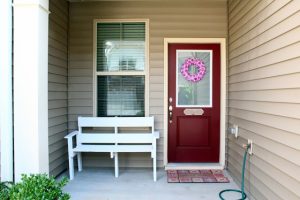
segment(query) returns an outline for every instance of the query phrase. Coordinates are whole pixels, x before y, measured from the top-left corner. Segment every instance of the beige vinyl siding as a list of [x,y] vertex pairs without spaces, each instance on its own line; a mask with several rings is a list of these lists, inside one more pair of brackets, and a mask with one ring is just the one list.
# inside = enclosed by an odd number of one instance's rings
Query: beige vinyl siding
[[63,137],[67,134],[68,126],[68,121],[67,116],[68,112],[67,102],[68,76],[67,78],[68,66],[68,19],[68,5],[67,1],[61,0],[51,0],[49,3],[50,16],[49,14],[49,56],[48,75],[49,83],[48,87],[49,93],[49,112],[48,116],[49,120],[49,167],[50,175],[57,175],[67,168],[67,148],[65,139]]
[[300,199],[300,89],[300,0],[266,0],[262,1],[242,0],[229,0],[228,5],[229,17],[229,40],[228,99],[228,117],[229,125],[235,124],[239,125],[239,139],[229,136],[228,140],[228,168],[235,180],[240,181],[243,153],[242,144],[246,143],[247,139],[252,139],[254,144],[254,155],[250,157],[250,161],[247,165],[246,178],[246,188],[252,199],[293,200]]
[[[68,106],[69,110],[69,130],[77,129],[77,116],[91,116],[93,112],[93,101],[92,103],[93,92],[93,19],[149,19],[149,40],[150,44],[149,49],[149,60],[150,64],[149,77],[150,115],[155,116],[155,126],[160,132],[161,137],[158,142],[158,165],[163,166],[163,96],[164,80],[163,57],[163,42],[165,37],[199,38],[212,37],[227,37],[227,0],[192,0],[154,1],[128,1],[96,2],[88,2],[70,3],[70,15],[69,62],[69,90],[68,94],[69,102]],[[120,166],[147,167],[151,166],[151,162],[150,155],[141,153],[120,154]],[[109,158],[109,154],[102,154],[93,153],[84,155],[84,166],[113,166],[113,161]]]
[[[0,141],[0,161],[1,159],[1,139]],[[0,173],[1,171],[1,161],[0,163]],[[0,131],[0,139],[1,137],[1,129]],[[1,180],[1,172],[0,174],[0,182]]]

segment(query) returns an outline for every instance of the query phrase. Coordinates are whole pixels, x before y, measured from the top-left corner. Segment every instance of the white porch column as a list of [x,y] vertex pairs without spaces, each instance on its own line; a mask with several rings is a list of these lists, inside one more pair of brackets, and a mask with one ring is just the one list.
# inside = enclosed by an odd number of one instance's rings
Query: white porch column
[[0,132],[1,162],[1,172],[0,176],[2,181],[13,181],[13,142],[12,107],[12,0],[7,0],[5,1],[0,1],[0,40],[0,51],[1,55],[0,64],[0,120]]
[[19,181],[22,173],[49,173],[48,135],[48,17],[49,13],[48,8],[49,4],[49,0],[14,0],[14,151],[15,157],[14,161],[15,167],[15,181]]

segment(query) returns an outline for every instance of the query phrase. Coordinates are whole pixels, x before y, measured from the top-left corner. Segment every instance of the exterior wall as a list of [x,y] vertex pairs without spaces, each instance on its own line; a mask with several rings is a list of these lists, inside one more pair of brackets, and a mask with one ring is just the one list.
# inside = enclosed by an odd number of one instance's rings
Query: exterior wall
[[[149,45],[150,61],[150,115],[155,116],[155,127],[160,131],[160,135],[163,136],[163,91],[164,85],[163,53],[164,37],[200,38],[207,37],[227,37],[227,0],[221,1],[217,0],[209,1],[205,0],[169,1],[118,1],[70,3],[70,15],[69,66],[69,95],[69,102],[68,106],[69,110],[69,129],[73,129],[77,128],[77,116],[91,116],[93,112],[93,105],[92,101],[93,93],[93,19],[150,19],[150,47]],[[142,153],[136,154],[132,153],[130,154],[120,154],[120,166],[146,167],[151,166],[151,161],[150,156]],[[84,155],[84,165],[91,166],[113,166],[113,161],[109,158],[109,154],[95,154]],[[163,138],[162,136],[158,142],[158,166],[163,166]]]
[[49,161],[50,169],[49,167],[50,174],[55,176],[57,175],[67,168],[67,148],[65,139],[63,137],[67,134],[68,126],[67,118],[68,110],[67,92],[68,84],[67,86],[68,79],[67,75],[68,71],[67,67],[68,63],[68,5],[67,1],[61,0],[51,0],[49,3],[49,9],[50,11],[49,20],[49,82],[48,88],[49,88],[49,134]]
[[[1,128],[0,130],[0,146],[1,144]],[[0,162],[1,160],[1,148],[0,150]],[[0,173],[1,171],[1,161],[0,163]],[[1,180],[1,172],[0,174],[0,182]]]
[[275,199],[300,199],[300,111],[300,5],[299,1],[282,0],[278,1],[268,0],[261,1],[257,0],[230,0],[229,5],[229,67],[228,71],[229,77],[229,96],[228,115],[229,124],[237,124],[239,128],[239,139],[229,136],[228,147],[228,169],[236,180],[240,181],[242,159],[244,150],[240,147],[248,139],[253,139],[254,145],[254,154],[247,165],[246,178],[246,186],[253,199]]

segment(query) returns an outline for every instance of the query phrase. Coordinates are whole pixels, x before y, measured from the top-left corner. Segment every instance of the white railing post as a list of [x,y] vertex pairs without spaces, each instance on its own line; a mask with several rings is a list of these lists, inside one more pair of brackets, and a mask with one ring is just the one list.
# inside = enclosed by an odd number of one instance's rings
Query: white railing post
[[48,129],[48,38],[49,0],[14,0],[14,54],[14,154],[15,176],[15,181],[20,182],[21,174],[38,173],[49,173]]
[[6,0],[4,1],[0,1],[0,31],[1,35],[0,40],[0,50],[1,54],[0,65],[0,96],[1,94],[0,103],[0,132],[1,162],[0,160],[1,168],[1,174],[0,172],[1,181],[13,181],[13,124],[12,117],[13,113],[12,108],[12,0]]

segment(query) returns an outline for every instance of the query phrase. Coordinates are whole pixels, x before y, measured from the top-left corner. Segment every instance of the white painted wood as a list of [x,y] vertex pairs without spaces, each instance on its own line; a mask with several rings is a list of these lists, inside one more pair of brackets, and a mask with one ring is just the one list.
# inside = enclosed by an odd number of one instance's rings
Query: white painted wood
[[97,21],[95,19],[93,22],[93,50],[92,54],[93,58],[93,74],[92,78],[93,82],[93,95],[92,93],[93,99],[93,116],[96,117],[97,115],[97,111],[96,113],[97,107],[97,100],[96,102],[97,96],[97,73],[96,75],[97,69],[97,50],[97,42],[96,44],[97,38],[97,28],[96,30],[97,25]]
[[1,34],[0,41],[0,50],[1,54],[0,65],[0,92],[1,96],[0,101],[0,151],[1,156],[0,165],[1,171],[0,173],[1,181],[13,181],[13,118],[12,101],[13,103],[12,94],[12,1],[0,1],[0,30]]
[[153,176],[155,183],[157,179],[156,169],[157,171],[157,165],[156,150],[156,139],[154,136],[153,140],[152,144],[153,143],[152,155],[153,161]]
[[[117,145],[111,144],[113,145],[81,145],[76,147],[71,151],[76,152],[152,152],[153,150],[153,149],[152,145]],[[114,156],[115,158],[115,155]]]
[[[159,137],[159,132],[158,131],[154,131],[154,133],[153,134],[156,139],[159,139],[160,135]],[[154,126],[154,125],[153,124],[153,126]]]
[[91,134],[79,134],[77,137],[79,143],[151,143],[154,136],[150,133],[146,134],[138,134],[134,133],[130,134],[126,133],[127,134],[106,134],[100,133],[102,134],[93,133]]
[[63,138],[68,139],[70,138],[71,140],[72,138],[73,137],[79,133],[78,131],[74,131],[68,134],[68,135]]
[[21,174],[38,173],[49,173],[48,126],[48,17],[49,13],[48,8],[49,3],[48,0],[15,0],[14,3],[14,89],[14,163],[15,169],[14,173],[16,182],[20,181]]
[[[147,152],[151,153],[151,157],[153,160],[153,178],[156,182],[156,140],[159,139],[159,132],[154,130],[154,117],[111,117],[113,118],[105,117],[101,118],[91,117],[78,117],[78,131],[74,131],[65,137],[68,141],[69,165],[70,180],[74,179],[74,156],[77,155],[78,161],[78,171],[82,171],[82,159],[81,152],[106,152],[110,153],[110,157],[114,158],[115,166],[115,177],[119,177],[119,171],[118,152]],[[83,128],[114,128],[114,133],[83,133]],[[123,127],[138,128],[143,128],[147,127],[149,129],[149,133],[142,132],[128,133],[119,133],[119,128],[125,128]],[[73,140],[76,136],[76,147],[73,148]]]
[[68,141],[68,154],[69,164],[69,168],[70,180],[73,180],[74,176],[74,163],[73,156],[74,158],[73,148],[72,150],[73,143],[72,138],[68,138],[67,143]]
[[82,171],[82,156],[81,152],[78,152],[77,155],[78,166],[78,170],[79,172]]
[[73,158],[70,158],[69,156],[69,170],[70,180],[73,180],[74,178],[74,162]]
[[[117,178],[119,175],[119,169],[118,171],[119,167],[118,156],[118,152],[115,152],[114,154],[115,170],[115,177]],[[114,128],[114,135],[115,137],[118,133],[118,128],[116,125]],[[117,148],[118,144],[117,142],[119,141],[115,141],[115,143],[114,148],[118,149]]]
[[226,132],[227,128],[226,123],[226,116],[227,96],[227,46],[226,39],[222,37],[219,41],[221,45],[221,70],[220,93],[220,104],[221,102],[220,111],[220,157],[219,162],[223,169],[225,168],[225,163],[226,157],[225,159],[226,149]]
[[199,170],[212,169],[216,169],[220,170],[224,169],[224,166],[219,163],[169,163],[165,166],[165,170]]
[[149,25],[150,27],[150,20],[148,19],[146,19],[146,26],[145,35],[146,33],[145,39],[146,37],[145,46],[145,70],[144,70],[146,74],[145,77],[145,108],[144,106],[145,111],[145,115],[146,117],[150,116],[150,55],[149,51],[150,45],[149,39],[150,35],[149,31],[150,33]]
[[96,75],[108,76],[109,75],[115,76],[128,75],[137,76],[141,75],[145,75],[147,74],[143,71],[126,71],[126,73],[123,72],[125,71],[114,71],[110,72],[104,71],[106,72],[95,72]]
[[118,153],[117,152],[113,153],[115,154],[114,158],[115,166],[115,177],[118,178],[119,174],[119,170],[118,157]]
[[100,117],[78,117],[78,126],[81,127],[116,127],[114,126],[121,127],[152,127],[152,126],[154,122],[154,117]]
[[[221,104],[220,115],[220,154],[219,163],[224,169],[225,165],[225,153],[226,123],[226,98],[227,100],[226,93],[227,90],[226,85],[226,73],[227,75],[226,68],[226,38],[164,38],[164,82],[167,84],[164,84],[164,112],[163,110],[164,116],[164,158],[163,160],[164,166],[168,166],[168,156],[167,158],[168,150],[168,83],[168,44],[175,43],[219,43],[221,50],[221,79],[220,84],[221,92],[220,99]],[[212,164],[211,167],[215,167]]]

